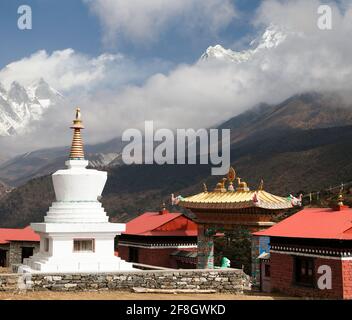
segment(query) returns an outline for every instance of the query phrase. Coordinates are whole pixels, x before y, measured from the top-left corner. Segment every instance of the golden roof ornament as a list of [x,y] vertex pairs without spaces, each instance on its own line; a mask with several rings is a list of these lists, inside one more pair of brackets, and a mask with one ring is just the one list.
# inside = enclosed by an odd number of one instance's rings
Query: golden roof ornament
[[262,178],[258,187],[258,191],[262,191],[264,188],[264,182]]
[[72,142],[69,159],[72,160],[83,160],[84,156],[83,143],[81,135],[81,129],[84,129],[81,118],[81,113],[80,108],[76,108],[76,116],[74,120],[73,119],[73,124],[70,128],[74,130]]
[[237,191],[248,191],[250,190],[245,181],[241,181],[241,178],[239,177],[237,177],[238,187],[237,186]]
[[338,197],[338,206],[343,206],[344,205],[343,201],[344,199],[342,194],[340,193]]
[[227,178],[229,182],[228,191],[232,192],[236,191],[235,190],[233,186],[233,182],[235,179],[236,175],[235,171],[233,167],[230,167]]
[[213,190],[216,192],[226,192],[225,183],[227,179],[228,178],[223,178],[221,182],[217,183],[216,188]]
[[203,192],[208,192],[206,183],[203,183]]
[[338,201],[337,205],[340,206],[344,206],[343,200],[344,202],[343,191],[344,188],[342,184],[341,186],[338,197],[337,201]]

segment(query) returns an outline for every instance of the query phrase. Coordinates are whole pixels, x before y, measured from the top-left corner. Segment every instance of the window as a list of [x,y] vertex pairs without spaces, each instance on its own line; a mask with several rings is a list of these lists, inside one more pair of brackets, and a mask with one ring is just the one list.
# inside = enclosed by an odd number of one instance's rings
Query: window
[[75,239],[74,242],[74,252],[94,252],[95,248],[95,243],[94,239]]
[[21,257],[21,261],[22,263],[24,259],[27,258],[31,257],[33,254],[33,252],[34,248],[32,247],[22,247]]
[[269,264],[265,264],[264,269],[264,273],[265,277],[270,277],[270,265]]
[[138,253],[138,248],[133,247],[129,247],[129,262],[133,262],[138,263],[139,258]]
[[0,249],[0,267],[6,267],[8,266],[7,261],[7,251],[2,249]]
[[49,240],[50,239],[46,238],[44,240],[44,251],[47,252],[49,251]]
[[300,257],[295,257],[294,263],[295,283],[301,285],[309,286],[313,286],[314,284],[314,265],[313,260],[312,258]]

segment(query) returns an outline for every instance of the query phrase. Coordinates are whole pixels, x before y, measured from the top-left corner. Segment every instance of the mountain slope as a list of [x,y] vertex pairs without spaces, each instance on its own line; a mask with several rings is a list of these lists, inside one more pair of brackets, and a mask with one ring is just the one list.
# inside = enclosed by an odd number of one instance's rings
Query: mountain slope
[[231,139],[232,143],[248,138],[252,135],[258,136],[258,132],[266,132],[274,135],[278,133],[276,132],[294,129],[300,129],[304,130],[345,126],[352,125],[352,103],[348,105],[336,94],[304,93],[306,94],[297,95],[290,98],[277,105],[272,105],[262,104],[250,110],[223,123],[219,128],[231,128]]
[[[11,186],[18,186],[26,182],[31,179],[49,174],[63,167],[68,154],[69,154],[69,146],[64,147],[42,149],[17,156],[5,162],[0,165],[0,180]],[[120,138],[116,138],[106,142],[93,145],[86,145],[85,150],[86,156],[92,167],[103,167],[109,165],[113,160],[115,164],[120,164],[120,156],[123,146],[123,144]]]
[[[220,127],[230,128],[232,133],[231,162],[239,176],[246,180],[251,188],[255,188],[263,177],[266,190],[283,196],[301,191],[308,192],[352,180],[352,123],[351,110],[338,105],[336,97],[314,94],[306,94],[293,97],[278,105],[270,106],[263,105],[231,119]],[[108,168],[108,181],[103,194],[103,203],[110,216],[116,221],[125,221],[145,210],[157,210],[163,201],[169,202],[170,193],[180,194],[184,196],[201,191],[203,182],[207,183],[209,189],[214,188],[220,177],[210,176],[210,165],[157,165],[127,166],[122,165]],[[50,176],[32,180],[7,195],[0,203],[0,226],[23,226],[32,221],[41,221],[51,202],[54,198]]]

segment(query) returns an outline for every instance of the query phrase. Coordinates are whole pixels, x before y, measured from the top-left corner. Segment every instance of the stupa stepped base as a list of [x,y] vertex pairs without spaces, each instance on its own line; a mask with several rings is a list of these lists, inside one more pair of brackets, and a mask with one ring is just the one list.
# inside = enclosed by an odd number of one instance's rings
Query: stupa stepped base
[[81,223],[108,222],[108,217],[100,202],[96,201],[58,201],[53,203],[44,219],[45,223]]
[[125,224],[111,223],[107,222],[93,223],[87,223],[82,222],[78,223],[32,223],[31,228],[40,235],[40,251],[36,254],[29,258],[24,260],[24,268],[28,267],[29,272],[71,272],[75,273],[86,272],[112,272],[133,270],[132,264],[122,260],[114,255],[114,241],[116,236],[125,230]]
[[132,266],[132,264],[125,261],[118,257],[95,257],[94,254],[90,254],[86,255],[82,253],[80,257],[66,259],[68,257],[49,257],[39,253],[24,260],[23,264],[28,267],[25,271],[30,272],[59,273],[64,273],[68,272],[73,273],[92,272],[107,272],[128,271],[135,270]]
[[[85,223],[81,221],[70,223],[31,223],[31,228],[35,231],[39,233],[55,233],[56,237],[61,234],[68,237],[71,232],[73,237],[76,233],[77,236],[84,236],[84,233],[91,233],[86,235],[88,238],[92,238],[96,234],[100,234],[105,233],[109,236],[115,236],[125,231],[125,224],[117,223],[102,222],[94,223]],[[114,235],[111,234],[114,233]]]

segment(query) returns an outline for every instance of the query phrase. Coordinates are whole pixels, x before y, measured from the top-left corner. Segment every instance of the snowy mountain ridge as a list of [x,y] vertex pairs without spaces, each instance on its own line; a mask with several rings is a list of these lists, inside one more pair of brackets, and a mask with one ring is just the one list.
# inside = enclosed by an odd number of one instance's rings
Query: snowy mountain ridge
[[199,60],[200,61],[214,60],[229,61],[237,63],[241,63],[250,60],[254,56],[263,50],[268,49],[274,48],[280,45],[286,39],[290,32],[283,30],[277,26],[271,24],[265,31],[260,38],[258,38],[250,42],[251,48],[246,50],[240,51],[234,51],[230,49],[226,49],[218,44],[214,46],[209,46],[206,50],[202,55]]
[[46,110],[56,104],[63,99],[63,96],[49,85],[44,79],[39,79],[26,88],[14,80],[7,91],[0,82],[0,136],[9,136],[17,134],[22,134],[26,132],[31,122],[40,120]]

